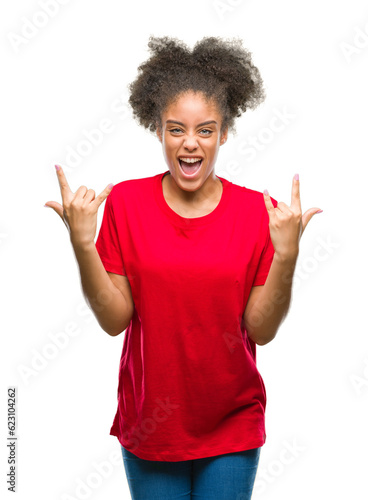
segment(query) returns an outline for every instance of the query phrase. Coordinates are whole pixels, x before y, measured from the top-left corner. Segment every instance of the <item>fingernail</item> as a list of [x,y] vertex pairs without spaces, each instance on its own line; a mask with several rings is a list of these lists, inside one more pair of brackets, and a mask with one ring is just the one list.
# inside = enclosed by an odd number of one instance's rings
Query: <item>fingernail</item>
[[56,170],[59,171],[60,170],[60,166],[59,165],[55,165]]
[[295,174],[294,178],[295,180],[299,180],[299,174]]
[[269,193],[267,189],[265,189],[264,192],[265,195],[269,195]]
[[51,208],[51,207],[45,204],[44,207],[46,207]]
[[320,210],[315,213],[320,213],[324,211],[322,210]]
[[109,189],[113,189],[111,188],[115,185],[111,183],[108,185]]

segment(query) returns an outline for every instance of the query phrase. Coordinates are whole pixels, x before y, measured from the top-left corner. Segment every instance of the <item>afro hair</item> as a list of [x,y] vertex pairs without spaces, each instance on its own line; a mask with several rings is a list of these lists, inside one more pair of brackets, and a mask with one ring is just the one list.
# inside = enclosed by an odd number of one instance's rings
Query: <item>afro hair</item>
[[250,52],[242,46],[242,40],[238,38],[227,40],[216,37],[205,37],[194,45],[192,51],[181,41],[176,38],[164,37],[155,37],[150,35],[148,45],[152,56],[138,67],[138,76],[128,87],[130,95],[129,103],[132,108],[134,117],[140,124],[151,132],[155,132],[157,127],[162,128],[161,117],[168,105],[176,101],[179,96],[189,91],[201,92],[206,99],[215,101],[222,117],[222,132],[226,127],[230,131],[235,132],[235,119],[247,110],[256,108],[265,98],[265,93],[261,76],[258,68],[253,65]]

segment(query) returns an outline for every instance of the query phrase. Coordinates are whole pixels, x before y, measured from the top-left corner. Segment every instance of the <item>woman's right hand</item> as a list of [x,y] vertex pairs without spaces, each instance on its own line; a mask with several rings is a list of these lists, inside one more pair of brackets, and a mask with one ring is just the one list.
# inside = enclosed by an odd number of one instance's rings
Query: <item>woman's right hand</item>
[[60,187],[62,199],[62,205],[54,201],[49,201],[44,205],[53,209],[61,217],[69,232],[71,241],[73,245],[84,246],[94,242],[97,225],[97,213],[99,207],[111,192],[114,184],[109,184],[96,198],[95,191],[91,189],[88,190],[85,186],[80,186],[75,193],[72,192],[61,167],[56,164],[57,175]]

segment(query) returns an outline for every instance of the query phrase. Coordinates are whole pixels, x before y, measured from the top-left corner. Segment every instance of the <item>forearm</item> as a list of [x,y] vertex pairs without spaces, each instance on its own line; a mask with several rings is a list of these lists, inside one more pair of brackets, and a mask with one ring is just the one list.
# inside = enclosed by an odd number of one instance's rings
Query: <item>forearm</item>
[[297,259],[297,255],[293,257],[282,257],[275,253],[267,279],[250,311],[249,310],[244,318],[245,322],[245,327],[250,338],[256,343],[260,345],[266,344],[274,338],[280,325],[285,318],[289,309],[291,299],[292,283],[294,273]]
[[127,319],[129,315],[127,302],[122,293],[113,283],[109,277],[103,265],[94,243],[87,245],[80,245],[72,242],[73,250],[79,266],[80,275],[82,288],[86,302],[92,310],[102,329],[112,336],[119,334],[127,327]]

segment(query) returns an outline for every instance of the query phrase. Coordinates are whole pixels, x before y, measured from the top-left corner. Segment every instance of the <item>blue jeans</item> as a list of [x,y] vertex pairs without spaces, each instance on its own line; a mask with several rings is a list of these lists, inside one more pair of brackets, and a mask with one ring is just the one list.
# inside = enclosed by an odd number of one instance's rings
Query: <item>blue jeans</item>
[[260,456],[261,447],[239,452],[235,452],[204,458],[174,462],[145,460],[138,457],[121,446],[125,470],[132,500],[250,500],[252,493]]

